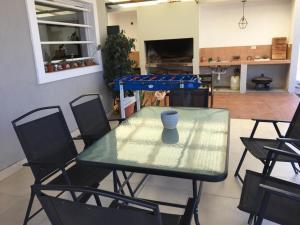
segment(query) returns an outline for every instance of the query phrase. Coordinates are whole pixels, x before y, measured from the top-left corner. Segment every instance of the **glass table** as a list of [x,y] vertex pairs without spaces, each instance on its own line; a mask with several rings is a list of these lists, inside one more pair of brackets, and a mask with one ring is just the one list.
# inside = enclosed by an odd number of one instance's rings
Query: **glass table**
[[[110,169],[143,173],[189,179],[193,180],[193,194],[199,204],[202,184],[202,181],[214,182],[223,181],[227,176],[228,165],[229,133],[229,126],[230,122],[229,111],[225,109],[193,108],[152,107],[145,107],[96,142],[79,155],[77,159],[79,163],[84,163]],[[160,117],[161,112],[171,109],[176,110],[179,114],[179,121],[177,125],[177,129],[171,130],[164,129]],[[198,208],[195,208],[195,215],[196,224],[199,224],[198,217]]]

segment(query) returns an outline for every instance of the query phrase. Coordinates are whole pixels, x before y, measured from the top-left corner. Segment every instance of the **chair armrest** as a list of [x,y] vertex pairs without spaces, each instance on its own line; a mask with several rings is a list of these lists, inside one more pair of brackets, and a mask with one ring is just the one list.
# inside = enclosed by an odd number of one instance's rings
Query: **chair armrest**
[[300,143],[300,139],[288,138],[277,138],[277,140],[290,143]]
[[277,195],[283,197],[298,201],[300,201],[300,194],[296,193],[281,189],[267,185],[263,184],[260,184],[259,187],[267,192],[269,192],[271,194]]
[[274,123],[290,123],[290,121],[279,120],[275,120],[261,119],[254,119],[252,118],[253,121],[261,122]]
[[40,168],[49,169],[60,169],[65,167],[65,164],[53,163],[48,163],[50,162],[45,163],[39,162],[26,162],[28,163],[24,163],[23,166],[32,167]]
[[82,140],[83,138],[80,134],[79,136],[73,137],[71,138],[74,140]]
[[296,154],[297,153],[288,152],[284,150],[273,148],[265,146],[264,145],[264,149],[268,150],[269,152],[268,151],[267,161],[270,161],[273,154],[274,154],[276,158],[279,155],[287,156],[290,157],[295,158],[300,161],[300,155]]
[[272,123],[279,137],[283,137],[283,136],[280,131],[278,126],[277,123],[290,123],[290,121],[276,120],[259,119],[251,119],[256,122],[255,123],[255,124],[253,128],[251,133],[250,138],[253,138],[255,134],[257,128],[260,122],[271,123]]
[[188,201],[187,205],[185,209],[184,215],[182,216],[180,220],[179,225],[190,225],[191,223],[192,218],[194,214],[194,212],[196,205],[196,199],[194,198],[189,198]]
[[125,118],[118,118],[114,119],[108,119],[108,121],[118,121],[119,123],[119,124],[126,120]]

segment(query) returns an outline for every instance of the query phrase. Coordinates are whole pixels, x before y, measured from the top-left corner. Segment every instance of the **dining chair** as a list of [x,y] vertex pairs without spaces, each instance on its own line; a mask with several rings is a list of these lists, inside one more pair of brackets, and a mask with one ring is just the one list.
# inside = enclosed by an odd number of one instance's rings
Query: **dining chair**
[[267,174],[272,158],[282,156],[286,156],[300,160],[300,156],[283,150],[266,147],[265,148],[268,152],[267,161],[263,173],[259,173],[247,170],[246,173],[240,200],[238,207],[241,210],[250,214],[248,222],[249,225],[253,224],[257,225],[261,225],[264,219],[269,220],[278,224],[289,225],[300,225],[300,185],[295,183],[272,177]]
[[116,121],[121,122],[125,119],[118,118],[120,119],[113,119],[109,120],[106,115],[103,105],[100,98],[99,94],[86,94],[78,97],[73,100],[69,103],[79,129],[81,135],[76,139],[82,139],[86,147],[87,147],[108,133],[111,129],[109,121]]
[[170,106],[177,107],[203,107],[207,108],[208,106],[209,93],[209,89],[207,88],[203,88],[205,89],[179,89],[171,90],[169,95],[170,101]]
[[[35,180],[34,184],[69,185],[93,187],[98,187],[99,183],[110,173],[110,170],[101,169],[77,164],[74,159],[78,154],[60,107],[58,106],[52,106],[35,109],[12,121],[13,126],[25,155],[28,162],[23,165],[31,168]],[[29,201],[23,225],[27,223],[31,219],[43,209],[41,208],[31,215],[30,216],[32,206],[35,196],[34,192],[31,192]],[[82,195],[77,199],[81,202],[84,202],[88,200],[90,196],[86,195]]]
[[[295,149],[300,149],[300,102],[295,113],[291,122],[287,121],[270,120],[258,119],[254,119],[255,123],[251,133],[250,137],[241,137],[241,140],[245,147],[245,149],[235,172],[235,176],[243,183],[243,180],[239,173],[241,167],[248,151],[256,158],[265,164],[268,152],[269,151],[263,148],[266,146],[275,148],[279,148],[287,152],[296,153],[294,149],[288,146],[287,144],[291,144]],[[263,122],[273,124],[279,138],[272,139],[254,138],[258,125]],[[268,172],[271,173],[274,167],[276,162],[287,162],[291,164],[296,174],[300,173],[296,165],[300,166],[300,161],[296,158],[285,156],[280,155],[279,157],[273,160]],[[278,126],[278,123],[289,123],[288,129],[285,135],[282,134]]]
[[207,87],[209,89],[210,105],[211,109],[213,107],[214,99],[214,92],[213,79],[213,75],[211,74],[199,74],[195,75],[198,76],[201,80],[201,87]]
[[[126,119],[108,119],[107,117],[99,94],[86,94],[78,97],[73,100],[69,103],[72,111],[74,115],[76,121],[81,135],[74,139],[82,139],[85,145],[85,149],[99,139],[112,130],[108,121],[117,121],[120,123]],[[134,190],[129,181],[134,174],[135,173],[126,174],[126,171],[121,171],[125,181],[121,185],[117,176],[116,177],[116,181],[119,185],[119,189],[124,193],[123,189],[126,185],[132,198],[142,185],[148,176],[145,174]]]
[[[137,199],[106,191],[93,188],[64,186],[53,186],[33,185],[31,190],[36,194],[48,217],[52,225],[90,225],[94,224],[101,225],[190,225],[193,214],[195,203],[194,199],[189,199],[184,215],[169,214],[161,213],[157,204],[148,201]],[[51,192],[56,192],[58,191],[68,192],[70,193],[87,194],[93,196],[96,204],[81,203],[75,199],[69,199],[68,196],[64,197],[60,196],[59,198],[53,197]],[[106,207],[102,203],[101,198],[112,201],[112,204]],[[115,201],[121,203],[116,207]],[[121,206],[127,206],[125,208]]]

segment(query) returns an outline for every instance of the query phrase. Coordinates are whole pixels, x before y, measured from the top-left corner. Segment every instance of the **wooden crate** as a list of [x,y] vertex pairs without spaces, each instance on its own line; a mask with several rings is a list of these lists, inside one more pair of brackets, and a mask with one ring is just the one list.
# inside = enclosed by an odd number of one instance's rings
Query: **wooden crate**
[[287,59],[287,53],[288,47],[287,38],[285,37],[280,37],[278,38],[273,38],[272,41],[272,59],[275,60],[283,60]]

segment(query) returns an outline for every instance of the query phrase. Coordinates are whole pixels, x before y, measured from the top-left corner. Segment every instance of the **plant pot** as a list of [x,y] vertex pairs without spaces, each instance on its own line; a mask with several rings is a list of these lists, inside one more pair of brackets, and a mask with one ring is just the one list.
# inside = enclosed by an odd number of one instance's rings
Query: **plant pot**
[[48,64],[47,67],[47,72],[53,72],[54,70],[54,66],[52,64]]
[[131,116],[133,113],[134,115],[135,107],[135,103],[132,103],[132,104],[125,108],[125,117],[127,118]]

